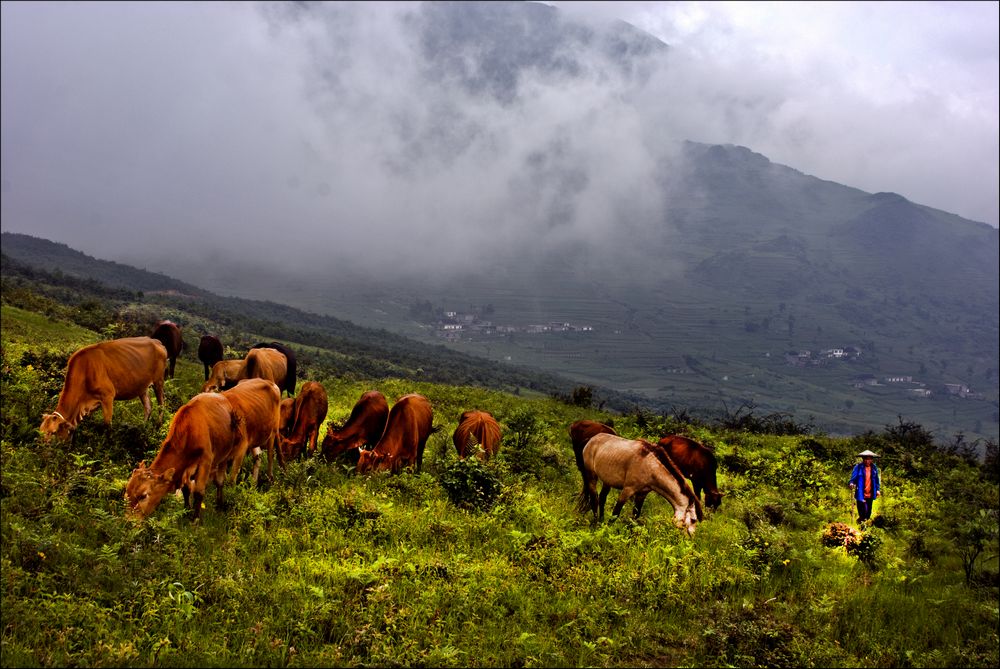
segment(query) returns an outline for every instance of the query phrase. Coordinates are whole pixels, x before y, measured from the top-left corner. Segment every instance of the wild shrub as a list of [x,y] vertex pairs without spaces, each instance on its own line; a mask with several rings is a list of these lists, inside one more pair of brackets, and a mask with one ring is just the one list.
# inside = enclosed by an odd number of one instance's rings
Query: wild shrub
[[487,511],[493,508],[499,499],[503,489],[500,479],[476,458],[467,458],[463,460],[455,460],[446,465],[439,475],[438,479],[452,503],[461,508],[478,511]]
[[539,428],[539,420],[535,412],[530,409],[519,409],[506,419],[506,429],[498,457],[506,463],[513,474],[521,476],[529,476],[538,479],[542,478],[546,463],[538,434]]

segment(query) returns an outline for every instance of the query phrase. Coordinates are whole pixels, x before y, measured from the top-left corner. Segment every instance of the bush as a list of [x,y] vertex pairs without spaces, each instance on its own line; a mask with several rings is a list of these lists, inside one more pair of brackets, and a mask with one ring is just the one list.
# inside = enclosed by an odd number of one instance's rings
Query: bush
[[488,511],[496,504],[503,490],[503,486],[498,477],[476,458],[468,458],[464,460],[454,460],[444,466],[439,476],[439,481],[452,503],[461,508],[479,511]]

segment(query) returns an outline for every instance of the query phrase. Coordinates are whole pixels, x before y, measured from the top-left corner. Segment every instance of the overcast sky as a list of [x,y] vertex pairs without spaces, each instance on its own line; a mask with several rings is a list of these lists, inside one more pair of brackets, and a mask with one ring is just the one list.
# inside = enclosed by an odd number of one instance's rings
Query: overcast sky
[[[619,2],[551,3],[567,16],[596,21],[622,18],[670,44],[672,69],[641,84],[617,79],[607,63],[593,61],[574,79],[522,78],[513,105],[455,90],[447,81],[429,81],[412,36],[412,3],[331,3],[301,12],[288,3],[2,3],[2,229],[48,237],[100,257],[130,260],[180,253],[209,261],[220,253],[258,254],[286,265],[392,259],[397,251],[423,249],[439,265],[494,243],[523,244],[543,228],[550,237],[596,234],[609,220],[640,218],[661,206],[648,188],[655,157],[648,151],[652,137],[739,144],[808,174],[872,192],[895,191],[916,202],[998,226],[998,201],[998,3],[649,3]],[[639,112],[630,103],[645,99],[650,105]]]

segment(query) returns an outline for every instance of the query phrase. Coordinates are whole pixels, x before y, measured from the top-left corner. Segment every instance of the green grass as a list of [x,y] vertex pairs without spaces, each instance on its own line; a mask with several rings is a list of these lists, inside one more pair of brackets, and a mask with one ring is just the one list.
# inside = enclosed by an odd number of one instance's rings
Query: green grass
[[[328,390],[331,420],[341,422],[363,390],[380,389],[391,402],[404,393],[421,392],[431,400],[439,430],[427,444],[423,474],[356,476],[346,466],[312,460],[293,463],[256,489],[245,483],[227,489],[228,510],[217,509],[210,494],[198,525],[189,522],[180,499],[169,495],[145,523],[124,518],[123,488],[135,463],[155,455],[173,412],[199,388],[203,372],[190,351],[178,361],[177,378],[167,382],[167,416],[144,423],[138,401],[119,404],[112,431],[102,430],[99,413],[84,420],[74,446],[46,445],[34,436],[42,410],[58,393],[65,356],[40,357],[29,367],[22,358],[36,346],[66,351],[95,335],[4,308],[0,524],[3,626],[0,641],[4,666],[994,666],[998,663],[996,557],[981,558],[977,574],[993,574],[993,585],[967,585],[961,565],[959,521],[997,510],[997,488],[966,462],[940,455],[923,464],[884,458],[885,498],[875,507],[885,526],[865,528],[882,541],[869,563],[819,541],[828,522],[854,522],[845,480],[859,446],[853,440],[759,435],[685,425],[686,432],[714,446],[720,459],[719,486],[728,493],[719,511],[710,513],[690,539],[672,525],[670,504],[651,495],[638,525],[625,518],[597,528],[573,509],[580,484],[567,434],[568,424],[582,417],[611,421],[622,435],[657,438],[669,423],[651,414],[616,415],[557,402],[478,388],[389,378],[350,379],[327,375],[319,365],[304,370]],[[456,465],[451,433],[462,410],[475,407],[494,412],[505,430],[499,458],[485,467],[503,486],[490,508],[461,509],[451,502],[441,478]]]

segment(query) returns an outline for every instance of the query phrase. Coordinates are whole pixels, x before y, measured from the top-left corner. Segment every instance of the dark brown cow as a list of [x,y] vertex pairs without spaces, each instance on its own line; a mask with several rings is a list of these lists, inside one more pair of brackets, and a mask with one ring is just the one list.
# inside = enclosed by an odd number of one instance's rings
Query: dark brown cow
[[713,450],[691,439],[678,435],[667,435],[657,442],[662,446],[684,475],[692,481],[694,491],[700,500],[703,488],[705,492],[704,498],[706,507],[713,509],[719,508],[724,493],[718,490],[716,479],[717,463]]
[[[293,399],[282,401],[282,428],[284,433],[280,439],[279,455],[286,462],[296,458],[302,453],[309,441],[309,455],[315,454],[319,431],[328,411],[328,396],[322,385],[314,381],[306,381],[301,388],[301,392]],[[285,417],[286,409],[290,416]]]
[[497,454],[501,438],[500,426],[492,415],[487,412],[479,410],[471,410],[462,413],[459,419],[459,423],[453,435],[453,440],[460,458],[465,458],[469,447],[476,448],[478,457],[483,460],[488,460]]
[[574,422],[569,429],[576,462],[579,470],[586,480],[587,475],[582,453],[586,444],[589,439],[597,434],[605,433],[617,435],[614,429],[602,423],[596,421],[584,419]]
[[199,519],[202,502],[209,480],[214,480],[217,490],[216,507],[223,508],[223,485],[227,476],[227,467],[232,463],[234,480],[248,446],[239,416],[223,395],[203,393],[195,396],[177,411],[156,457],[148,468],[143,460],[132,473],[126,488],[127,514],[133,517],[145,518],[155,510],[163,496],[178,489],[182,490],[186,507],[192,510],[193,519]]
[[418,474],[421,469],[423,452],[427,440],[434,429],[432,425],[433,414],[430,402],[423,396],[416,393],[402,396],[391,409],[388,416],[385,431],[372,451],[361,451],[357,467],[357,473],[365,473],[375,470],[389,470],[396,473],[404,466],[414,465]]
[[176,360],[183,348],[183,340],[180,328],[174,323],[168,320],[158,322],[153,332],[150,336],[163,344],[166,349],[169,362],[169,368],[167,372],[169,378],[174,378],[174,372]]
[[254,456],[252,479],[256,485],[258,479],[262,449],[268,452],[268,478],[273,480],[273,463],[278,442],[280,413],[280,391],[276,384],[268,380],[257,378],[250,378],[241,381],[233,388],[221,393],[232,405],[241,422],[241,427],[247,441],[247,448]]
[[290,396],[295,395],[297,376],[297,368],[296,357],[293,351],[288,347],[278,342],[262,342],[253,346],[251,350],[264,348],[277,350],[285,356],[286,364],[286,371],[283,381],[275,381],[281,390],[285,391]]
[[208,380],[210,372],[215,364],[223,360],[224,356],[224,348],[219,337],[212,335],[203,335],[200,340],[197,355],[199,360],[203,363],[204,369],[204,380]]
[[342,453],[361,449],[365,445],[374,446],[380,439],[384,431],[389,412],[388,402],[381,392],[373,390],[363,393],[355,405],[346,423],[340,429],[330,425],[321,446],[322,452],[326,459],[331,460]]
[[168,355],[162,343],[149,337],[133,337],[101,342],[78,349],[69,359],[63,388],[60,394],[56,410],[43,416],[40,429],[46,440],[54,436],[65,440],[88,413],[101,406],[105,424],[111,426],[113,412],[113,401],[141,398],[147,420],[151,411],[148,389],[152,386],[162,412],[164,376]]

